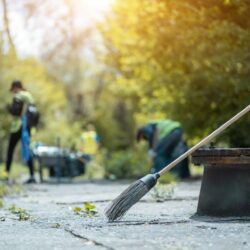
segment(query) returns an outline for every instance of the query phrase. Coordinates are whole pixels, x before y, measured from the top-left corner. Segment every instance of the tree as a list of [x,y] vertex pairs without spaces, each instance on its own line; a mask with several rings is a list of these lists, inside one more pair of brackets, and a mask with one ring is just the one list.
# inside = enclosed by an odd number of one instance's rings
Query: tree
[[[8,46],[10,53],[14,54],[12,55],[15,56],[16,56],[16,51],[15,44],[14,44],[10,30],[9,23],[8,11],[7,4],[6,0],[2,0],[3,19],[4,31],[3,29],[2,37],[6,36],[6,45]],[[2,45],[3,45],[3,37],[1,40]],[[2,46],[1,47],[2,50]]]
[[25,3],[24,8],[29,29],[29,30],[34,31],[39,30],[43,35],[41,40],[40,55],[43,63],[51,76],[63,83],[67,97],[69,101],[68,104],[71,108],[72,112],[71,119],[80,119],[87,112],[85,108],[85,95],[83,89],[84,82],[88,71],[88,65],[84,59],[84,51],[91,34],[91,28],[77,24],[78,19],[84,17],[80,16],[77,10],[76,0],[68,0],[44,1],[40,0],[38,1],[30,0]]
[[[250,23],[248,16],[250,9],[249,1],[238,0],[233,1],[201,0],[156,0],[124,1],[118,0],[114,6],[112,15],[107,16],[105,24],[100,25],[100,29],[106,49],[103,62],[116,73],[113,76],[113,87],[118,95],[121,95],[134,103],[134,114],[136,118],[145,116],[142,120],[151,117],[169,117],[181,121],[188,137],[194,141],[205,135],[239,111],[249,103],[250,83],[250,53]],[[221,139],[233,146],[245,146],[249,145],[250,138],[247,132],[250,124],[250,119],[247,115],[242,122],[234,125]]]

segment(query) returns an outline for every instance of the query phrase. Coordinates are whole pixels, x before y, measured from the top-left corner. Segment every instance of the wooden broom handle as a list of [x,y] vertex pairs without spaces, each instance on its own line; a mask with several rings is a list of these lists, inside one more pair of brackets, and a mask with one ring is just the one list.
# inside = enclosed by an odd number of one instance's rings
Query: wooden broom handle
[[166,166],[160,171],[158,173],[160,176],[171,169],[183,160],[190,155],[199,148],[210,141],[228,127],[249,111],[250,111],[250,105],[249,105],[241,111],[225,123],[218,128],[213,132],[203,139],[198,143],[183,154],[180,156],[175,160]]

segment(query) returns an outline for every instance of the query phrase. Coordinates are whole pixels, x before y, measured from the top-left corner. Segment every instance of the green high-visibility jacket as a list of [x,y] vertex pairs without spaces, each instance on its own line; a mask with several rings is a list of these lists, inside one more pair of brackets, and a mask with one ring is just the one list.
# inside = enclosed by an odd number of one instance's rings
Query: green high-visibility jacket
[[[22,90],[15,94],[14,98],[15,98],[23,102],[24,105],[22,111],[22,115],[26,113],[28,105],[34,104],[34,100],[32,96],[28,91]],[[11,124],[10,132],[13,133],[17,132],[21,127],[22,125],[21,116],[19,117],[13,116],[13,120]]]
[[166,136],[175,129],[177,128],[181,128],[181,124],[179,122],[168,119],[164,120],[159,120],[155,122],[156,124],[156,126],[159,132],[159,139],[161,139]]

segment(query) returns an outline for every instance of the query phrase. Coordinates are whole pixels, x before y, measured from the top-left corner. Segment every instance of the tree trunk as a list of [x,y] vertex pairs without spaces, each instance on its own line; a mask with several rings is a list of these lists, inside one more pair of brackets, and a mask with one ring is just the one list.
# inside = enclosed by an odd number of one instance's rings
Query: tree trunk
[[3,16],[4,32],[6,33],[9,45],[10,51],[11,52],[15,55],[16,55],[16,50],[10,31],[9,22],[8,13],[7,4],[6,0],[2,0],[3,10]]

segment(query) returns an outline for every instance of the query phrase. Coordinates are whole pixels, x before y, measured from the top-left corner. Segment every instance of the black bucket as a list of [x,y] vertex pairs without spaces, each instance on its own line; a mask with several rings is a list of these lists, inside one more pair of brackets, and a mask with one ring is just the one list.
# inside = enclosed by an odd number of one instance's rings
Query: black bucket
[[204,165],[204,170],[197,211],[198,216],[232,217],[250,216],[250,148],[234,148],[230,149],[212,148],[202,148],[193,153],[192,158],[192,162],[196,165]]

